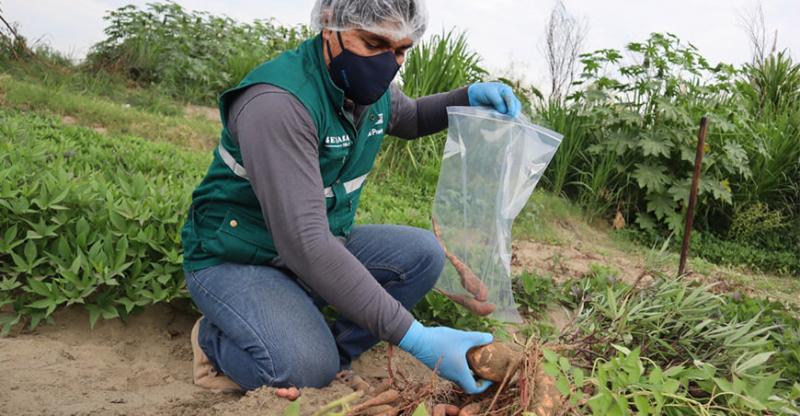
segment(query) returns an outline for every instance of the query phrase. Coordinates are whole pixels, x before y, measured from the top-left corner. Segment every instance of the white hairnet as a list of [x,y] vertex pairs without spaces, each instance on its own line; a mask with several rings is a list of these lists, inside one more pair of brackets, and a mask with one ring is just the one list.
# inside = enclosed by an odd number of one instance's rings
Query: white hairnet
[[409,37],[415,42],[421,38],[427,26],[427,11],[423,0],[317,0],[311,14],[311,25],[314,30],[318,31],[324,28],[336,31],[343,31],[353,29],[360,29],[392,38],[397,40]]

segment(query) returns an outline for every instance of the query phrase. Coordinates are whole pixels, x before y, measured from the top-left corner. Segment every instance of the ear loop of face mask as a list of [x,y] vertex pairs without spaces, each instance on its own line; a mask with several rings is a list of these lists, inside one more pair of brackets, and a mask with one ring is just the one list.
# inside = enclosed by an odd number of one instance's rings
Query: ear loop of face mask
[[[331,62],[334,58],[332,52],[332,50],[330,44],[330,40],[329,38],[326,42],[327,49],[328,49],[329,59]],[[344,44],[341,36],[341,32],[337,31],[336,30],[337,37],[339,41],[340,45],[340,48],[343,52],[345,49]]]

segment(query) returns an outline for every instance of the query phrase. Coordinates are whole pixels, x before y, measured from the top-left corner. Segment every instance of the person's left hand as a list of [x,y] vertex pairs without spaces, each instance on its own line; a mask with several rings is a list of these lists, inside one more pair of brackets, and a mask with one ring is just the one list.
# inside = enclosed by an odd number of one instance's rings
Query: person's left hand
[[476,83],[469,86],[467,91],[470,106],[488,106],[493,108],[497,111],[508,116],[515,117],[520,113],[521,107],[521,102],[515,95],[511,87],[505,84],[498,82],[488,82],[486,83]]

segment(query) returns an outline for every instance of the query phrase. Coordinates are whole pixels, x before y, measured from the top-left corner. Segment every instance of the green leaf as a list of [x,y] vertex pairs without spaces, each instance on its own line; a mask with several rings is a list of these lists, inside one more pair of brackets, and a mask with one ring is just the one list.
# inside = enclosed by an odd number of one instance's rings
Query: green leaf
[[657,224],[649,214],[640,212],[636,216],[635,222],[644,230],[651,230],[656,228]]
[[412,415],[413,416],[428,416],[429,414],[426,407],[424,403],[420,403],[415,410]]
[[733,370],[737,375],[742,375],[751,369],[760,366],[766,362],[775,352],[771,351],[772,352],[764,352],[757,354],[750,358],[742,364],[738,365],[738,359],[734,366]]
[[773,393],[773,388],[781,376],[777,373],[773,373],[768,375],[763,379],[759,381],[756,385],[749,389],[749,394],[760,401],[764,401],[768,400]]
[[647,194],[646,198],[647,202],[647,211],[653,213],[659,221],[667,217],[675,213],[675,203],[670,197],[662,193],[654,193],[652,192]]
[[283,416],[299,416],[300,414],[300,406],[299,399],[290,403],[286,408],[283,413]]
[[680,386],[680,382],[678,380],[672,379],[668,379],[664,381],[662,392],[669,394],[674,394],[678,390]]
[[36,248],[35,244],[32,240],[28,240],[24,247],[24,254],[27,261],[27,264],[31,265],[36,261],[38,252]]
[[714,380],[715,384],[724,392],[729,393],[733,393],[737,394],[739,393],[734,386],[734,385],[727,380],[715,377]]
[[0,252],[9,252],[18,245],[23,243],[23,240],[16,240],[16,237],[18,230],[16,223],[5,231],[3,240],[0,246]]
[[631,350],[623,346],[615,344],[611,344],[612,347],[622,353],[627,356],[627,355],[631,354]]
[[543,371],[548,375],[552,377],[555,377],[561,374],[561,373],[558,367],[555,363],[551,362],[546,362],[542,364]]
[[50,284],[42,281],[36,278],[30,278],[26,281],[28,281],[28,287],[30,291],[44,297],[50,298],[52,295],[50,288]]
[[645,416],[651,414],[652,410],[649,402],[645,396],[639,395],[634,395],[633,399],[639,415],[643,415]]
[[662,156],[667,157],[669,156],[672,145],[668,140],[658,137],[653,134],[648,134],[645,138],[639,141],[638,145],[642,151],[642,154],[646,157],[653,157]]
[[50,307],[55,304],[56,304],[55,300],[49,298],[47,299],[41,299],[28,304],[27,306],[36,309],[46,309]]
[[700,183],[700,193],[711,193],[714,199],[722,201],[729,204],[732,203],[732,193],[729,186],[727,187],[720,181],[716,180],[712,178],[704,178]]
[[88,222],[84,218],[80,218],[76,224],[76,241],[80,247],[85,247],[87,244],[87,240],[88,234],[90,230],[90,226]]
[[87,309],[89,313],[90,327],[91,328],[93,329],[96,323],[102,312],[102,311],[98,306],[94,305],[86,305],[86,309]]
[[579,388],[584,384],[585,375],[583,369],[579,367],[574,367],[572,370],[574,382]]
[[598,416],[602,416],[606,415],[613,402],[610,392],[605,389],[601,389],[601,391],[597,394],[588,400],[587,403],[592,410],[592,414]]
[[558,355],[552,351],[546,348],[542,348],[542,353],[545,360],[549,362],[554,363],[558,362]]
[[566,372],[570,370],[571,366],[570,362],[569,361],[566,357],[562,356],[560,356],[558,361],[559,365],[562,370]]
[[114,228],[118,231],[125,231],[127,227],[124,217],[113,210],[109,211],[109,219]]
[[665,174],[666,168],[662,166],[654,166],[647,164],[637,163],[632,176],[637,182],[640,188],[658,192],[663,191],[666,184],[670,183],[670,178]]
[[563,375],[559,375],[556,379],[555,385],[559,392],[564,396],[568,396],[570,392],[570,388],[568,379],[567,377]]
[[0,331],[0,337],[8,335],[8,334],[13,327],[19,323],[22,317],[22,314],[19,313],[15,314],[4,314],[0,315],[0,325],[2,325],[2,329]]

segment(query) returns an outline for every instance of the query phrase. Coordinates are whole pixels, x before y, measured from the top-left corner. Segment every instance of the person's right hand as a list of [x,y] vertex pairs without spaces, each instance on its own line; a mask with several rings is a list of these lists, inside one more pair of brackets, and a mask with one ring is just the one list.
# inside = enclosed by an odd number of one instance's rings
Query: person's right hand
[[493,382],[486,380],[476,382],[468,365],[466,354],[468,350],[474,347],[492,343],[493,337],[490,333],[476,332],[468,332],[445,327],[426,327],[415,320],[401,341],[398,346],[432,369],[436,368],[438,374],[442,377],[456,383],[468,394],[476,394],[485,391]]

